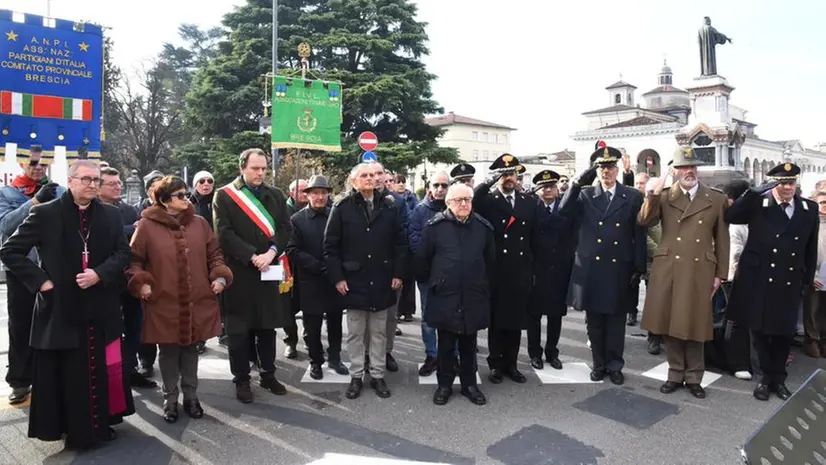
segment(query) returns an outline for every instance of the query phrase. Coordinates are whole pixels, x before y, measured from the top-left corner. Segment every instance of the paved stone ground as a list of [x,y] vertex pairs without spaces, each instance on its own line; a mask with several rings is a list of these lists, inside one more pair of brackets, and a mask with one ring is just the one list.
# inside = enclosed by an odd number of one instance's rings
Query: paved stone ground
[[[277,374],[291,392],[280,398],[255,387],[256,402],[245,406],[235,401],[226,352],[214,339],[201,359],[199,392],[207,417],[193,421],[184,416],[173,426],[161,420],[161,391],[138,391],[134,394],[138,412],[118,428],[118,441],[79,455],[62,450],[62,443],[47,443],[27,439],[27,409],[6,406],[6,385],[0,388],[0,464],[101,464],[136,465],[260,463],[294,465],[392,464],[427,463],[447,464],[562,465],[584,464],[719,465],[740,463],[739,446],[781,405],[777,398],[763,404],[751,398],[752,383],[737,380],[727,374],[709,384],[707,400],[696,400],[683,390],[666,397],[657,391],[661,382],[643,375],[665,362],[665,357],[648,355],[640,328],[627,328],[625,386],[587,382],[585,362],[590,360],[582,313],[566,316],[560,345],[565,372],[536,373],[528,366],[524,339],[520,367],[530,380],[523,386],[508,381],[496,386],[486,381],[486,333],[480,334],[480,376],[489,404],[479,408],[457,394],[446,406],[438,407],[431,402],[435,379],[419,379],[416,372],[423,355],[418,322],[402,324],[404,335],[398,338],[396,353],[402,370],[387,377],[394,396],[381,400],[367,388],[359,400],[345,400],[346,378],[340,383],[329,375],[323,383],[307,381],[307,354],[302,346],[299,360],[287,360],[279,353]],[[789,387],[795,389],[817,368],[826,365],[797,353],[790,371]],[[4,327],[0,333],[0,367],[5,367],[7,335]],[[0,295],[0,325],[6,326],[5,292]]]

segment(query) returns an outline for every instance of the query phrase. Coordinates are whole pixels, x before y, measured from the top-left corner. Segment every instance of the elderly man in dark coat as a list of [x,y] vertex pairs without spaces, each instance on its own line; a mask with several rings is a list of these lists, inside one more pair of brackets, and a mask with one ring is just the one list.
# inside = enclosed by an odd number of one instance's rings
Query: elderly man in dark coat
[[538,188],[536,234],[534,241],[535,260],[534,265],[534,287],[531,294],[528,329],[528,350],[532,367],[543,370],[543,348],[541,344],[541,319],[543,315],[547,317],[545,359],[555,369],[562,369],[562,363],[559,359],[558,343],[561,333],[562,319],[567,313],[566,298],[572,265],[576,235],[571,222],[559,213],[559,205],[561,198],[558,193],[557,183],[560,177],[558,173],[550,170],[542,170],[533,179],[533,184]]
[[446,200],[448,210],[435,215],[424,229],[422,241],[416,255],[416,272],[418,281],[426,283],[428,295],[425,317],[429,326],[438,330],[438,386],[433,399],[436,405],[445,405],[452,394],[452,386],[455,378],[454,355],[458,343],[459,347],[461,394],[479,406],[487,402],[476,384],[476,353],[477,331],[488,327],[490,319],[489,283],[495,260],[495,249],[492,225],[478,214],[472,214],[473,189],[466,185],[458,183],[448,189]]
[[374,165],[362,162],[351,171],[350,181],[354,189],[333,205],[324,235],[324,256],[328,274],[342,298],[344,307],[347,311],[347,349],[351,362],[351,381],[345,395],[351,400],[361,395],[366,361],[365,349],[369,347],[371,386],[379,397],[385,398],[391,395],[384,379],[385,366],[381,363],[386,354],[386,339],[390,330],[387,323],[388,309],[396,304],[407,266],[408,252],[405,211],[397,207],[396,199],[378,186]]
[[[476,187],[473,202],[474,211],[490,222],[494,229],[497,256],[491,286],[492,321],[489,331],[489,351],[488,363],[491,371],[489,377],[490,381],[496,384],[501,383],[505,375],[518,384],[528,381],[517,368],[517,360],[521,339],[521,331],[526,328],[529,302],[533,279],[533,260],[534,256],[532,242],[534,233],[536,213],[536,202],[534,198],[517,190],[517,169],[520,165],[517,158],[509,154],[503,154],[495,160],[489,169],[495,173],[493,177]],[[490,191],[495,182],[497,186],[496,191]]]
[[324,176],[312,176],[303,190],[309,199],[309,205],[291,216],[292,235],[286,250],[294,270],[298,288],[304,296],[300,303],[303,316],[304,339],[309,351],[310,361],[310,377],[317,380],[323,378],[322,366],[325,360],[321,338],[322,321],[326,315],[328,339],[328,367],[343,375],[349,374],[349,370],[341,361],[340,355],[342,340],[342,314],[341,300],[329,278],[323,256],[323,236],[330,212],[330,208],[327,204],[331,188]]
[[[637,224],[637,217],[644,197],[636,190],[617,183],[618,169],[617,164],[622,154],[615,148],[606,146],[598,149],[591,156],[592,166],[575,179],[560,203],[560,212],[578,222],[578,241],[568,295],[568,303],[576,309],[586,311],[586,324],[592,352],[593,366],[590,376],[593,381],[601,381],[607,373],[614,384],[623,385],[625,319],[629,291],[633,282],[640,279],[646,269],[646,242],[645,229]],[[598,174],[600,179],[597,187],[590,186]]]
[[817,204],[796,194],[799,167],[791,163],[783,163],[768,171],[766,184],[749,190],[731,205],[724,216],[730,224],[748,224],[748,238],[740,256],[727,311],[729,318],[750,329],[763,375],[752,395],[759,400],[767,401],[771,391],[784,401],[792,395],[785,385],[787,373],[785,365],[797,327],[798,313],[806,287],[813,284],[816,271],[819,222]]
[[263,184],[268,166],[268,155],[260,149],[248,149],[241,153],[239,160],[241,174],[236,180],[217,191],[214,198],[213,215],[218,238],[224,253],[226,265],[232,270],[235,284],[224,291],[225,329],[229,337],[230,366],[236,388],[236,396],[243,404],[254,401],[250,381],[251,338],[255,340],[255,347],[260,368],[260,386],[277,395],[286,394],[286,388],[275,379],[275,328],[283,327],[289,321],[290,303],[289,289],[292,282],[287,266],[281,283],[264,278],[262,273],[279,264],[279,257],[285,249],[291,233],[291,229],[285,195],[278,189]]

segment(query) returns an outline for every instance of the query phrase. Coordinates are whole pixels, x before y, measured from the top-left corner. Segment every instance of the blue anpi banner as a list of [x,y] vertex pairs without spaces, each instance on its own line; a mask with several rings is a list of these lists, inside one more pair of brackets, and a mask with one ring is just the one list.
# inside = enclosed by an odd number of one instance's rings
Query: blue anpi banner
[[66,157],[69,163],[77,159],[99,159],[101,146],[103,73],[103,37],[101,28],[95,25],[33,15],[22,15],[19,19],[9,10],[0,10],[0,155],[5,156],[6,143],[17,143],[17,158],[27,159],[33,146],[40,146],[43,152],[41,161],[46,164],[52,163],[56,146],[66,146]]

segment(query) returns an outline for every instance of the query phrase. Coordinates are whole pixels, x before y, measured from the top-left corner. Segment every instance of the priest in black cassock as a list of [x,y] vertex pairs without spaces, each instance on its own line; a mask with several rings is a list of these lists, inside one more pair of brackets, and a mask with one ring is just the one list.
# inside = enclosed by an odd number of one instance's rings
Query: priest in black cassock
[[[121,350],[122,319],[120,309],[120,294],[125,284],[124,271],[130,260],[130,249],[126,243],[118,210],[99,201],[100,170],[96,163],[79,159],[69,168],[68,191],[58,199],[36,206],[14,235],[0,249],[0,259],[36,297],[30,342],[33,352],[33,382],[28,436],[47,441],[65,439],[67,449],[87,449],[102,441],[112,441],[116,435],[111,426],[122,422],[123,417],[135,412],[128,380],[129,371],[123,369]],[[28,258],[28,252],[36,247],[42,262],[39,266]]]

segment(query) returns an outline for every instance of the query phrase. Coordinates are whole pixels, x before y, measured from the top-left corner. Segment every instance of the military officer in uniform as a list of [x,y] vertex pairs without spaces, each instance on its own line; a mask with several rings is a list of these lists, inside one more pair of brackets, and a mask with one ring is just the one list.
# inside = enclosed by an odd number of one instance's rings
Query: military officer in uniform
[[575,234],[568,219],[560,214],[558,209],[560,201],[557,185],[560,175],[552,170],[544,170],[535,175],[532,181],[539,195],[537,201],[536,235],[534,239],[534,287],[532,291],[528,325],[528,350],[532,367],[543,370],[543,348],[541,344],[541,319],[544,314],[547,318],[546,341],[544,352],[545,360],[555,369],[562,369],[562,363],[559,359],[558,344],[561,332],[562,318],[567,312],[566,298],[573,259]]
[[476,187],[473,199],[473,210],[493,225],[496,250],[496,257],[491,285],[491,325],[489,331],[489,380],[497,385],[506,376],[518,383],[525,383],[527,379],[517,368],[517,360],[521,339],[521,331],[526,328],[529,302],[533,279],[533,262],[532,239],[536,214],[535,199],[516,190],[518,159],[510,154],[502,154],[488,168],[493,171],[493,176]]
[[453,168],[450,172],[451,184],[461,182],[473,188],[474,186],[474,178],[476,170],[472,165],[465,163],[460,163]]
[[747,224],[749,229],[748,239],[740,256],[727,311],[729,318],[750,329],[763,375],[752,394],[759,400],[767,401],[771,391],[784,401],[792,395],[785,385],[786,362],[797,327],[798,311],[806,287],[812,285],[816,271],[819,221],[817,204],[796,194],[799,167],[791,163],[783,163],[766,172],[768,183],[747,191],[729,207],[724,218],[731,224]]
[[728,274],[729,254],[729,234],[724,215],[728,203],[725,195],[698,182],[697,166],[702,165],[691,148],[679,148],[673,156],[673,178],[677,181],[669,188],[665,188],[666,176],[662,176],[647,194],[638,219],[641,225],[649,228],[661,223],[661,240],[653,256],[653,262],[648,285],[641,327],[651,333],[664,336],[669,365],[668,378],[659,390],[666,394],[673,393],[684,384],[695,398],[705,398],[706,394],[701,384],[705,368],[704,343],[713,338],[712,315],[712,297]]
[[[590,376],[593,381],[601,381],[607,373],[614,384],[623,385],[625,318],[630,284],[641,277],[646,269],[646,242],[645,229],[636,222],[643,200],[642,193],[617,183],[618,169],[617,164],[622,154],[613,147],[605,146],[596,150],[589,159],[594,164],[575,179],[560,203],[560,212],[578,223],[578,239],[568,294],[568,304],[575,309],[586,311],[586,325],[592,353],[593,367]],[[598,186],[590,187],[598,174],[599,180]]]

